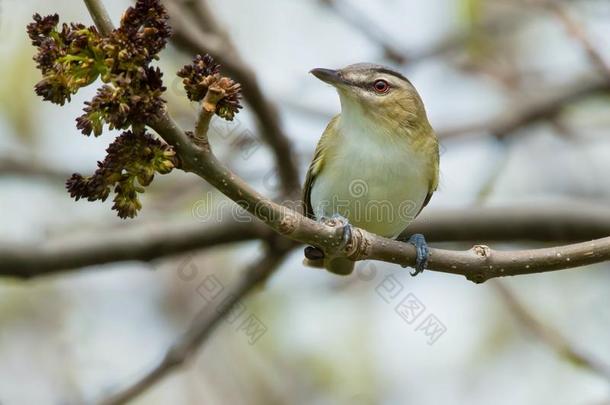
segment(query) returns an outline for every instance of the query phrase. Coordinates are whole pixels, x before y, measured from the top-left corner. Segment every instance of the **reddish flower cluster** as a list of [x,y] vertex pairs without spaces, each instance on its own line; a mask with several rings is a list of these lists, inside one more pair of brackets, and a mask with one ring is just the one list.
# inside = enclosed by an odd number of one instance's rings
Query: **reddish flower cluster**
[[182,77],[188,98],[192,101],[202,101],[210,87],[215,86],[224,92],[223,98],[217,103],[216,114],[221,117],[231,121],[242,107],[240,103],[241,93],[241,88],[240,84],[235,82],[232,79],[219,75],[220,65],[216,63],[210,55],[206,54],[205,56],[197,55],[191,64],[185,66],[177,73],[179,77]]

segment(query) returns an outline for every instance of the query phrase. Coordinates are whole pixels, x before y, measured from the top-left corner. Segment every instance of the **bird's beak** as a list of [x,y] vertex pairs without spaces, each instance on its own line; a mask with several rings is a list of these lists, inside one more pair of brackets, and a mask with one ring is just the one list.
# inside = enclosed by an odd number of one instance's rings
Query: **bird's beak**
[[315,68],[309,72],[322,81],[334,86],[335,86],[347,83],[341,76],[338,70],[327,69],[323,68]]

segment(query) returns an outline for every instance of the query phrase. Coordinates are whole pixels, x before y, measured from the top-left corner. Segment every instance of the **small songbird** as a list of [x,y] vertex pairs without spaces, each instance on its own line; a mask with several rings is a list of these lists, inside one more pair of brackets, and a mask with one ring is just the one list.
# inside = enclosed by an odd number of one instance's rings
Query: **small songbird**
[[[352,225],[383,237],[397,238],[429,202],[438,185],[439,173],[439,153],[438,140],[428,121],[423,102],[411,82],[401,74],[383,66],[363,63],[351,65],[338,70],[316,68],[309,72],[319,79],[335,87],[340,97],[341,113],[330,121],[318,144],[306,177],[303,194],[303,208],[305,216],[320,221],[337,220],[343,224],[344,244],[349,240]],[[305,249],[305,264],[314,267],[324,267],[331,272],[344,275],[353,272],[354,262],[342,257],[326,257],[320,248],[310,246]],[[427,261],[428,249],[424,237],[418,233],[407,240],[417,248],[417,263],[413,276],[424,270]]]

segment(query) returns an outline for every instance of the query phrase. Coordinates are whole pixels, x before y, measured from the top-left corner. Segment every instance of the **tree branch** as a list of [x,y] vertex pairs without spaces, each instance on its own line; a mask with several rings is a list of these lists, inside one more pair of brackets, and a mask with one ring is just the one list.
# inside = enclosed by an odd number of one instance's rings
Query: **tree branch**
[[206,307],[198,313],[185,334],[167,351],[162,361],[133,384],[112,396],[99,402],[100,405],[117,405],[124,404],[137,397],[157,383],[174,370],[184,364],[198,349],[205,341],[224,316],[227,310],[234,306],[252,291],[254,287],[266,279],[283,261],[294,245],[273,246],[259,261],[251,266],[237,284],[231,288],[223,302],[224,311],[220,311],[216,308]]

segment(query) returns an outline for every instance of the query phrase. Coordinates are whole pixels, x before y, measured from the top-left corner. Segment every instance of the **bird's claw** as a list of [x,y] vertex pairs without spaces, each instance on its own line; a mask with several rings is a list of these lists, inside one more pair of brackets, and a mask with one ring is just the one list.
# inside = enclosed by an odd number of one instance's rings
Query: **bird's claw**
[[340,224],[341,226],[342,236],[341,241],[338,247],[340,251],[343,250],[351,240],[352,236],[352,227],[349,223],[348,219],[339,214],[335,214],[330,218],[321,218],[321,222],[331,226],[336,227]]
[[340,250],[343,250],[351,240],[352,236],[352,227],[349,223],[348,219],[344,217],[339,214],[335,214],[331,219],[336,222],[340,223],[342,228],[342,238],[339,247]]
[[416,262],[415,271],[410,273],[412,277],[415,276],[423,272],[427,264],[429,252],[428,246],[426,240],[422,234],[414,234],[408,239],[408,243],[412,244],[416,249]]
[[[331,226],[336,227],[339,223],[341,226],[342,236],[341,241],[338,247],[342,251],[348,244],[351,240],[352,236],[352,227],[347,219],[339,214],[335,214],[330,218],[324,217],[320,218],[320,222],[324,223]],[[325,255],[323,251],[319,248],[312,246],[307,246],[304,251],[304,254],[307,259],[313,260],[317,260],[324,259]]]
[[304,250],[304,255],[307,259],[312,260],[319,260],[324,259],[325,256],[323,251],[319,248],[312,246],[306,246]]

